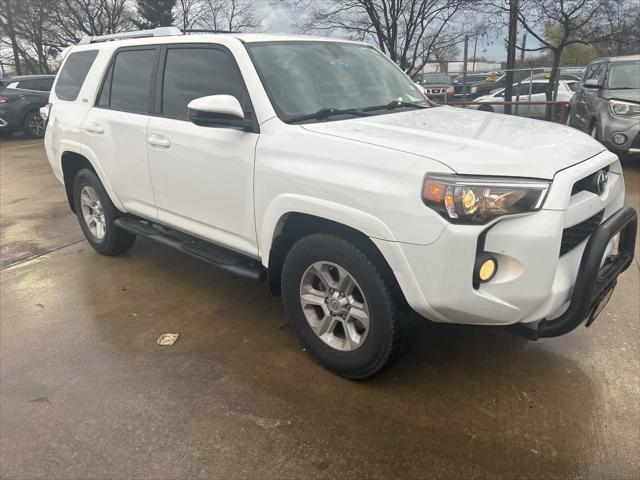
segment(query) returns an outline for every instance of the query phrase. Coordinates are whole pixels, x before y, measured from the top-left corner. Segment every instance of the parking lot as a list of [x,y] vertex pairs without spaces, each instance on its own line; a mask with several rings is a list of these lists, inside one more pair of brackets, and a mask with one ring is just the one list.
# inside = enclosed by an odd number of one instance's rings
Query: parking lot
[[[293,478],[447,478],[638,478],[640,474],[640,309],[639,259],[624,273],[606,310],[590,328],[581,328],[561,338],[530,342],[502,328],[445,326],[418,321],[412,350],[399,364],[370,381],[352,382],[333,375],[315,364],[300,347],[288,325],[279,299],[271,297],[266,286],[241,280],[143,238],[125,256],[110,258],[97,255],[87,244],[45,157],[41,141],[2,138],[0,145],[1,214],[0,431],[0,477],[5,478]],[[640,161],[625,161],[628,204],[640,210]],[[156,339],[164,332],[181,334],[174,347],[158,347]]]

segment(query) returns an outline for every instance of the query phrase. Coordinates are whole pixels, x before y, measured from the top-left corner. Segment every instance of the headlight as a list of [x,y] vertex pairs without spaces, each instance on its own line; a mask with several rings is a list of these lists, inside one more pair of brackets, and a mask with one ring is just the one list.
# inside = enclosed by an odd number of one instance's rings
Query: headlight
[[471,93],[477,93],[478,89],[478,87],[476,86],[472,86],[470,90]]
[[422,194],[424,203],[435,210],[450,222],[464,224],[485,224],[493,219],[501,216],[535,211],[541,208],[549,188],[549,182],[539,180],[491,177],[475,177],[459,175],[435,174],[428,174],[425,179]]
[[618,100],[609,100],[608,104],[611,112],[617,116],[629,116],[640,115],[640,104],[620,101]]

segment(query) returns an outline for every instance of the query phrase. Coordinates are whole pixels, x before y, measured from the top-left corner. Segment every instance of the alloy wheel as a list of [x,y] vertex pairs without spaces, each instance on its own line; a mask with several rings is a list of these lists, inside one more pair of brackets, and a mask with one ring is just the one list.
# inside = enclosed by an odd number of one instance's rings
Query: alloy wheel
[[300,287],[300,300],[305,317],[314,333],[326,344],[337,350],[344,351],[352,351],[362,346],[366,339],[370,325],[370,315],[367,301],[362,290],[352,275],[344,268],[334,263],[326,261],[314,263],[308,267],[302,276]]
[[45,127],[44,120],[38,115],[31,115],[27,122],[27,128],[32,135],[39,137],[43,136],[45,131]]
[[81,192],[80,201],[83,217],[86,224],[93,237],[98,240],[104,239],[106,232],[106,222],[104,212],[100,201],[95,190],[90,186],[84,186]]

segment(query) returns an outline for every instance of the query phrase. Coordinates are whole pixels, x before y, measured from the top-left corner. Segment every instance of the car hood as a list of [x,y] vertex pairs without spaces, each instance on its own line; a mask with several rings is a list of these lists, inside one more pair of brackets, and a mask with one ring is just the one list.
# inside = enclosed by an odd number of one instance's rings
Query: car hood
[[452,84],[440,83],[435,83],[431,84],[427,84],[421,85],[425,88],[446,88],[450,86]]
[[601,94],[602,98],[607,99],[617,99],[625,101],[637,102],[640,103],[640,89],[631,89],[627,90],[603,90]]
[[590,137],[570,127],[543,121],[452,107],[444,106],[333,122],[308,124],[301,126],[310,131],[374,145],[429,158],[444,164],[456,172],[462,174],[510,176],[551,179],[556,172],[590,158],[605,149],[602,145]]

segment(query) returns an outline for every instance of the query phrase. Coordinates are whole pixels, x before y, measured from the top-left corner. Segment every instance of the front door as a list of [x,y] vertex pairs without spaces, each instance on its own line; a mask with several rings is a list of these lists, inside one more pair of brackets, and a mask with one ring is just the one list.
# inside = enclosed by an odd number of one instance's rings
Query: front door
[[212,95],[225,94],[235,96],[243,106],[246,116],[253,115],[250,100],[238,67],[231,53],[224,48],[212,45],[185,44],[168,46],[162,50],[157,86],[160,90],[157,95],[156,114],[149,121],[147,132],[147,143],[150,172],[158,209],[158,218],[162,223],[250,255],[257,255],[257,246],[253,202],[253,176],[255,151],[258,135],[233,128],[214,128],[197,126],[188,120],[187,105],[192,99]]

